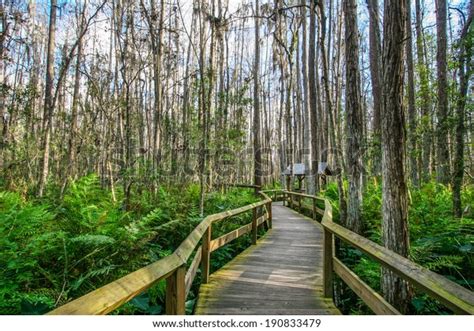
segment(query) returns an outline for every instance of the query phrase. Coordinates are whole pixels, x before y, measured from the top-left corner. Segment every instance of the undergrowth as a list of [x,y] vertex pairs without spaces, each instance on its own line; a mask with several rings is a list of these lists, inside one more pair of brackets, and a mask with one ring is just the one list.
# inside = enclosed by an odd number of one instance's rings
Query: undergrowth
[[[123,195],[119,190],[115,192],[118,202],[114,202],[110,191],[101,187],[99,179],[94,173],[74,181],[67,189],[61,200],[54,190],[43,199],[29,199],[15,192],[0,191],[0,314],[42,314],[69,301],[172,253],[202,219],[199,215],[199,188],[196,184],[183,187],[160,187],[154,195],[148,192],[133,192],[127,211],[121,203]],[[119,309],[115,313],[136,314],[158,314],[163,312],[165,293],[165,284],[163,280]],[[226,194],[210,193],[206,196],[205,209],[207,215],[252,203],[258,199],[248,190],[232,190]],[[246,240],[238,240],[213,254],[213,268],[218,268],[246,246]],[[245,214],[221,223],[215,228],[214,235],[218,236],[248,221],[250,216]],[[192,310],[195,296],[192,292],[187,305],[188,311]]]
[[[473,208],[474,196],[474,190],[472,186],[464,188],[462,192],[463,205],[466,209],[461,219],[452,216],[452,191],[447,187],[431,181],[420,188],[410,187],[409,211],[408,215],[410,239],[410,259],[419,264],[471,290],[474,288],[474,212]],[[369,183],[364,193],[362,214],[365,228],[365,236],[381,245],[382,197],[381,186],[373,183]],[[381,293],[380,285],[381,269],[379,264],[355,249],[341,245],[340,258],[362,279],[377,292]],[[416,291],[411,303],[411,313],[416,314],[450,314],[451,312],[440,303],[421,292]],[[352,291],[345,289],[339,299],[341,308],[345,313],[358,314],[372,314],[370,310]],[[322,194],[332,202],[335,221],[338,217],[338,207],[337,188],[335,184],[330,184]]]

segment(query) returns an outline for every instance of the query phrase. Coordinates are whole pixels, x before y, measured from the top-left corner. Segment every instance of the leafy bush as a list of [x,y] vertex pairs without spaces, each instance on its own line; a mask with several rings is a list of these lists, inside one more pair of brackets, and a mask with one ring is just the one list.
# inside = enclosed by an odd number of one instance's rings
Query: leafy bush
[[61,249],[65,233],[51,226],[55,216],[47,205],[36,206],[26,201],[17,193],[5,192],[0,192],[0,312],[7,314],[14,314],[26,310],[30,313],[34,313],[36,306],[39,312],[52,306],[54,302],[50,296],[49,286],[57,286],[53,271],[48,268],[54,265],[54,260],[50,260],[52,255],[61,255]]

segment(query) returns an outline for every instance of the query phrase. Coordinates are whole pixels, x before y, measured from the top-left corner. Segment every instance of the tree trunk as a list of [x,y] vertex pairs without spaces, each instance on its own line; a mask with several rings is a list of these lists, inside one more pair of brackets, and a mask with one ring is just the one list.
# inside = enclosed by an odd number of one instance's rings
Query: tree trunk
[[40,173],[40,179],[38,191],[38,196],[42,198],[47,183],[49,172],[50,139],[52,129],[53,103],[53,91],[54,69],[54,59],[55,37],[57,6],[57,0],[51,0],[50,5],[50,17],[49,30],[46,71],[44,108],[43,129],[43,155]]
[[378,0],[367,0],[367,4],[369,12],[369,52],[370,72],[372,88],[373,106],[373,135],[372,133],[374,150],[373,171],[375,175],[379,175],[381,170],[380,167],[381,160],[380,147],[380,121],[382,100],[381,75],[382,66],[381,63],[381,49],[380,30],[379,7]]
[[[408,210],[407,199],[407,188],[404,169],[405,145],[405,122],[403,104],[403,43],[405,36],[406,23],[405,19],[406,11],[404,2],[397,0],[386,0],[384,6],[384,23],[383,70],[383,110],[381,118],[382,142],[382,176],[383,180],[382,195],[382,210],[383,214],[382,235],[384,246],[403,256],[408,258],[409,246],[407,215]],[[382,289],[385,299],[403,313],[407,313],[410,300],[410,292],[407,282],[403,280],[392,272],[384,268],[382,272]]]
[[459,92],[456,108],[456,125],[455,148],[455,152],[453,166],[453,211],[455,217],[462,217],[463,212],[462,208],[461,191],[464,173],[464,140],[465,128],[464,124],[465,118],[465,109],[467,98],[467,92],[471,73],[472,51],[472,38],[468,40],[469,36],[473,29],[471,25],[473,20],[474,12],[474,6],[471,1],[469,14],[461,33],[460,39],[459,62],[458,74],[459,76]]
[[[301,0],[302,34],[302,72],[303,106],[303,141],[302,145],[303,149],[303,158],[306,170],[310,170],[311,150],[310,123],[309,97],[308,74],[307,31],[306,7],[304,5],[307,0]],[[310,173],[307,180],[308,186],[308,194],[315,194],[314,179]]]
[[[82,37],[79,41],[77,48],[76,61],[75,74],[74,72],[75,77],[73,93],[70,128],[68,143],[68,156],[66,173],[62,187],[61,192],[61,197],[63,194],[66,186],[70,176],[74,177],[73,176],[75,168],[77,148],[76,143],[78,109],[79,107],[79,93],[81,74],[80,69],[83,53],[83,44]],[[85,21],[85,14],[86,10],[87,2],[83,6],[81,17],[80,30],[84,29]]]
[[416,10],[416,37],[417,59],[418,69],[419,73],[420,87],[421,119],[420,123],[422,131],[421,166],[421,179],[425,182],[429,180],[431,176],[431,145],[432,137],[430,121],[431,122],[430,106],[431,102],[429,81],[428,76],[428,69],[425,60],[425,55],[423,41],[422,10],[420,0],[415,0]]
[[[153,53],[154,87],[155,99],[154,109],[155,107],[154,116],[153,146],[152,151],[154,168],[155,172],[159,168],[161,159],[161,153],[160,149],[161,143],[161,123],[162,111],[161,107],[162,103],[162,90],[161,73],[162,43],[164,28],[164,18],[165,4],[164,0],[160,0],[159,27],[158,37],[153,46]],[[153,5],[155,0],[151,0]],[[154,29],[154,27],[150,27],[150,29]]]
[[255,46],[254,79],[254,94],[253,96],[254,100],[253,137],[254,159],[254,185],[262,186],[262,161],[261,157],[260,134],[260,118],[259,81],[260,71],[259,67],[260,61],[259,33],[259,2],[260,1],[256,0],[255,7]]
[[363,122],[361,104],[361,94],[360,83],[359,60],[358,29],[357,20],[357,6],[355,0],[344,0],[343,4],[345,23],[345,51],[346,73],[346,103],[345,107],[346,115],[346,125],[348,138],[347,145],[347,160],[349,188],[349,194],[346,226],[357,233],[361,234],[363,229],[361,216],[362,194],[362,174],[363,166],[362,162]]
[[415,187],[419,185],[418,174],[418,165],[417,161],[418,159],[417,140],[416,131],[417,127],[416,123],[417,119],[415,104],[415,96],[414,73],[412,41],[411,22],[411,0],[406,0],[407,9],[406,22],[406,29],[407,33],[406,40],[406,51],[408,90],[408,118],[409,128],[408,132],[409,148],[408,152],[409,160],[409,172],[412,183]]
[[336,179],[338,188],[339,208],[339,220],[342,224],[346,224],[347,214],[347,206],[343,181],[343,168],[342,143],[336,139],[336,130],[337,125],[335,115],[335,110],[333,109],[331,96],[328,79],[329,75],[328,62],[328,58],[325,44],[326,36],[326,17],[323,0],[317,4],[319,5],[321,19],[320,26],[321,32],[320,43],[323,71],[322,81],[324,86],[326,110],[329,121],[330,138],[334,156],[336,172]]
[[316,7],[316,1],[311,1],[310,16],[309,39],[309,49],[308,72],[309,100],[311,138],[311,176],[314,181],[314,187],[315,193],[318,193],[320,188],[319,185],[318,167],[319,157],[319,147],[317,127],[318,116],[317,101],[316,74],[317,66],[315,62],[316,54],[316,17],[315,13]]
[[436,58],[437,66],[437,117],[438,122],[437,129],[437,181],[444,184],[448,184],[450,180],[448,129],[448,104],[447,61],[447,7],[446,0],[436,0],[436,14],[437,36],[437,54]]

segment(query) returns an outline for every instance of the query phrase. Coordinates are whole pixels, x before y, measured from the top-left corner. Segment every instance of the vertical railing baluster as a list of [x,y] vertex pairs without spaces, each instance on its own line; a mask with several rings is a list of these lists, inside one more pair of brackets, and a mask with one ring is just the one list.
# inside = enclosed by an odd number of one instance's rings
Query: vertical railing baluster
[[252,221],[252,244],[255,245],[256,245],[257,241],[257,227],[258,213],[257,208],[256,206],[253,210]]
[[268,219],[269,228],[271,229],[272,227],[272,201],[271,201],[267,203]]
[[314,198],[312,198],[313,215],[313,217],[314,220],[318,219],[316,217],[316,199]]
[[323,242],[323,291],[324,297],[332,298],[333,294],[333,234],[328,230],[324,227]]
[[210,267],[210,246],[212,234],[212,224],[210,224],[203,236],[202,247],[202,259],[201,263],[202,279],[202,283],[204,284],[208,283],[209,279]]
[[184,264],[175,270],[166,280],[166,315],[185,315],[185,282],[186,268]]

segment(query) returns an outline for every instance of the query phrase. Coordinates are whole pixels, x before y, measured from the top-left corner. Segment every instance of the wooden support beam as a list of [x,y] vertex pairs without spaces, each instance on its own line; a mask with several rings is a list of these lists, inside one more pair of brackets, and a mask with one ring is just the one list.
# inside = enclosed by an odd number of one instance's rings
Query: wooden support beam
[[[260,223],[260,221],[262,222],[264,230],[267,231],[268,231],[269,228],[267,214],[264,210],[263,212],[263,208],[262,206],[262,211],[263,213],[261,217],[260,216],[260,220],[259,223]],[[258,224],[260,226],[261,224]]]
[[332,298],[333,294],[333,254],[333,234],[324,227],[323,246],[323,291],[324,297]]
[[252,244],[255,245],[257,244],[257,240],[258,220],[259,215],[258,214],[257,207],[253,209],[252,222]]
[[210,263],[210,255],[211,251],[210,247],[212,232],[212,224],[210,224],[207,229],[203,236],[202,243],[202,259],[201,263],[202,279],[202,283],[206,285],[209,281]]
[[186,272],[186,268],[184,265],[177,268],[166,280],[166,314],[171,315],[185,315],[185,295],[186,291],[185,280]]
[[270,203],[267,203],[268,219],[268,221],[269,229],[273,228],[272,227],[272,202],[268,202]]
[[315,220],[317,219],[316,214],[317,216],[316,211],[316,199],[312,199],[312,207],[313,219]]

